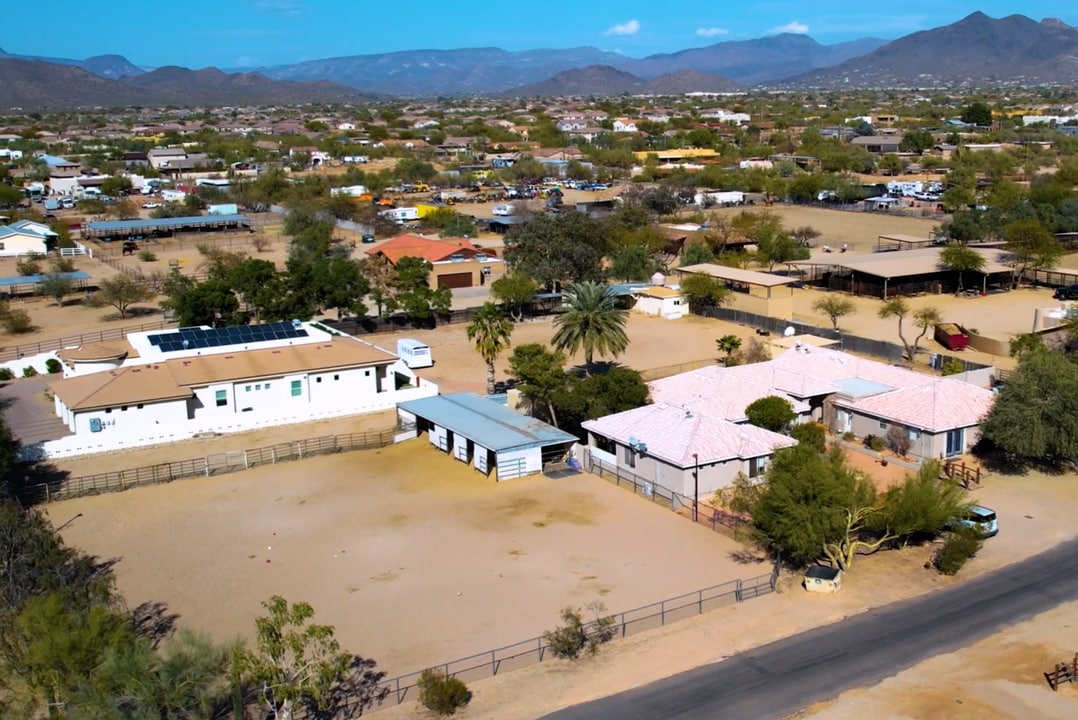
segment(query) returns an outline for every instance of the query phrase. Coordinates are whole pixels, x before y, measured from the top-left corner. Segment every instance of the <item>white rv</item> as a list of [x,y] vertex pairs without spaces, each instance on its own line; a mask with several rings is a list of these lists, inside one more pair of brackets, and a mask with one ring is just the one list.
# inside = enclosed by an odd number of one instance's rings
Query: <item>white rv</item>
[[409,338],[400,338],[397,343],[397,354],[409,368],[417,368],[430,367],[434,364],[430,346],[417,340]]
[[403,208],[393,208],[382,211],[381,215],[400,224],[405,222],[414,221],[419,219],[419,212],[417,207],[405,207]]

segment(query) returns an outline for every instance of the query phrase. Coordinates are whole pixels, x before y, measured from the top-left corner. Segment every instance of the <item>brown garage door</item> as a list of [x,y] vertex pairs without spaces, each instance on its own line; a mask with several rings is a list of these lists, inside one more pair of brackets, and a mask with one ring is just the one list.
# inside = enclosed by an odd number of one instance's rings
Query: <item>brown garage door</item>
[[463,273],[455,273],[442,275],[438,276],[438,288],[467,288],[472,286],[472,272],[465,272]]

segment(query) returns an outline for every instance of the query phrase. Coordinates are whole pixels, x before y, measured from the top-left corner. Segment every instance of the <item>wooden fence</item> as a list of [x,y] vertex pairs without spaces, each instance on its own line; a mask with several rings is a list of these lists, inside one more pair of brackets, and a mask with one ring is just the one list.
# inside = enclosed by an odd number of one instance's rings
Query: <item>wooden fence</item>
[[32,483],[18,489],[17,494],[24,504],[48,503],[87,495],[119,491],[142,485],[165,483],[184,478],[216,475],[240,471],[261,465],[273,464],[319,455],[385,447],[393,443],[395,428],[385,430],[310,438],[246,450],[229,451],[190,459],[91,475],[67,478],[53,482]]

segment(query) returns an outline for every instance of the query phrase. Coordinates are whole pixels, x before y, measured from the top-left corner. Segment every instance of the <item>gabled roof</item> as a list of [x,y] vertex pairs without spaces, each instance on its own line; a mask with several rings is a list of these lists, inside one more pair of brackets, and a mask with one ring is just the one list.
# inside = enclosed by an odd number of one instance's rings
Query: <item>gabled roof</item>
[[470,240],[464,239],[442,240],[407,234],[395,237],[376,247],[365,251],[370,255],[382,254],[394,265],[404,257],[416,257],[432,263],[446,261],[455,255],[461,255],[470,260],[480,254],[495,258],[495,254],[492,250],[476,248]]
[[719,418],[701,414],[663,403],[656,403],[582,423],[585,429],[624,445],[636,442],[646,444],[646,453],[683,468],[735,459],[745,459],[770,455],[778,448],[793,446],[797,442],[789,437],[747,424],[736,424]]
[[506,450],[569,444],[577,441],[576,437],[544,422],[512,410],[501,404],[473,393],[464,392],[437,396],[398,403],[400,409],[429,421],[492,451],[499,452]]
[[932,433],[967,427],[977,424],[987,416],[996,396],[990,391],[962,381],[948,378],[929,378],[930,382],[918,386],[905,388],[850,401],[839,398],[834,399],[836,405]]

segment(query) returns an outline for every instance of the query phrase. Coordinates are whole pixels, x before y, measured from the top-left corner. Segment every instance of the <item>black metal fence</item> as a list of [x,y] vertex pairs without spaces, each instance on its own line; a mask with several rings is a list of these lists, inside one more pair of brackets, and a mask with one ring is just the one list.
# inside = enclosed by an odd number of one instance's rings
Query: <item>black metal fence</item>
[[[623,638],[721,608],[775,592],[778,582],[779,564],[770,573],[718,584],[613,615],[616,637]],[[467,683],[497,675],[501,672],[531,666],[553,657],[548,641],[541,636],[470,656],[431,666],[450,676],[456,677]],[[385,680],[380,688],[399,705],[414,696],[421,670]],[[588,631],[592,630],[595,624],[589,624]]]
[[12,360],[47,352],[58,351],[65,347],[80,346],[87,343],[102,342],[113,340],[120,340],[133,333],[158,330],[174,326],[175,322],[160,321],[153,323],[147,323],[97,332],[41,341],[34,343],[24,343],[0,350],[0,361]]
[[[759,334],[766,335],[772,334],[781,335],[786,333],[788,328],[793,328],[795,334],[808,334],[834,340],[842,350],[879,358],[891,363],[898,363],[903,360],[905,353],[904,347],[895,343],[854,335],[830,328],[824,328],[796,320],[785,320],[756,314],[732,308],[720,307],[708,307],[704,308],[693,308],[694,312],[703,316],[727,321],[754,328]],[[980,370],[991,366],[975,362],[959,357],[935,353],[936,359],[934,366],[941,367],[943,363],[954,361],[962,364],[964,371]]]
[[17,489],[19,501],[27,505],[65,500],[86,495],[120,491],[143,485],[164,483],[183,478],[217,475],[240,471],[261,465],[272,464],[313,456],[367,449],[381,448],[392,444],[396,430],[391,428],[384,430],[309,438],[252,449],[212,454],[202,457],[91,475],[63,479],[53,482],[31,483]]

